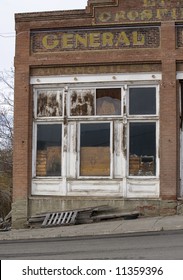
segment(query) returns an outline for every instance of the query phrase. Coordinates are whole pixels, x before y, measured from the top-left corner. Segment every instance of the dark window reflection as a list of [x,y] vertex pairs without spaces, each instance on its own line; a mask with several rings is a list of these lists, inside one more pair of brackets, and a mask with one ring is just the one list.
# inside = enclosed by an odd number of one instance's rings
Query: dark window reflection
[[130,123],[130,146],[129,167],[129,175],[138,176],[151,176],[155,175],[156,157],[156,123],[141,123],[137,122],[139,123]]
[[62,128],[61,125],[56,124],[50,125],[51,124],[47,125],[46,124],[42,125],[38,125],[37,128],[37,152],[36,171],[36,175],[39,176],[60,176],[61,174],[61,132]]
[[144,88],[130,88],[129,91],[129,114],[134,115],[141,115],[152,114],[156,114],[156,88],[154,87],[148,87]]
[[95,147],[96,146],[102,147],[103,146],[110,146],[110,124],[108,123],[95,123],[90,124],[81,124],[81,138],[80,144],[81,142],[81,147],[91,146]]

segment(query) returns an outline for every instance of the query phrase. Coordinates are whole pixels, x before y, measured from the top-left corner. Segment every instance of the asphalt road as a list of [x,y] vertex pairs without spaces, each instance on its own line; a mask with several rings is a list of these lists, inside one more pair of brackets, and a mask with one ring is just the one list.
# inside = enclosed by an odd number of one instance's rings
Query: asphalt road
[[171,260],[169,259],[178,260],[183,260],[183,230],[178,230],[176,231],[170,231],[122,235],[117,235],[90,237],[64,238],[60,238],[32,240],[6,241],[0,241],[0,260],[7,259],[16,260],[21,259],[34,260],[38,259],[43,260],[69,260],[73,259],[77,260],[81,259],[85,260],[92,259],[108,260],[106,259],[143,260]]

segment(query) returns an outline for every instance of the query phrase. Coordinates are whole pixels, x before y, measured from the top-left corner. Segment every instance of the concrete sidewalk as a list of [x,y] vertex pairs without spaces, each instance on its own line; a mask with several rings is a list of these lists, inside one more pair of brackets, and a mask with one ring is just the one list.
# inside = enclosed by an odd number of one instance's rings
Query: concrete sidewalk
[[166,230],[179,230],[183,229],[183,215],[175,215],[173,216],[169,216],[147,217],[140,217],[136,219],[132,220],[112,220],[108,221],[89,224],[73,225],[48,228],[21,229],[13,229],[9,231],[0,231],[0,240],[10,240],[42,238],[52,238],[56,237],[59,238],[66,237],[93,236],[101,235],[114,234],[141,233],[144,232],[154,232]]

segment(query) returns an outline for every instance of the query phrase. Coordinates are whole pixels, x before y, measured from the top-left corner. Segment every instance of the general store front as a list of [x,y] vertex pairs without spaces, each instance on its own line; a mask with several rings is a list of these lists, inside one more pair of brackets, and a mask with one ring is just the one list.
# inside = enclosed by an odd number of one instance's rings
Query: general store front
[[133,73],[131,74],[119,74],[81,75],[73,76],[31,77],[31,83],[33,87],[34,103],[33,146],[33,156],[32,195],[93,196],[117,196],[131,198],[155,198],[159,197],[159,156],[158,152],[159,146],[159,83],[162,74],[156,73]]
[[167,215],[183,212],[183,134],[182,130],[183,108],[182,82],[183,78],[183,1],[170,0],[157,1],[153,0],[88,0],[86,9],[73,11],[57,11],[22,14],[16,14],[15,95],[14,171],[13,180],[13,224],[19,227],[33,214],[103,205],[110,205],[125,211],[137,210],[144,215]]

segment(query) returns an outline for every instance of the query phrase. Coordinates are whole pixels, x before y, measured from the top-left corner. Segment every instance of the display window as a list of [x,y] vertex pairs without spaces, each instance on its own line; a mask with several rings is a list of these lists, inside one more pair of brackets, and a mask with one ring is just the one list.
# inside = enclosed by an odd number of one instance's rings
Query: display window
[[132,85],[124,84],[112,86],[106,83],[104,86],[91,85],[86,83],[75,87],[67,86],[67,90],[61,87],[55,86],[51,88],[38,88],[34,90],[34,130],[33,173],[34,177],[63,177],[67,178],[68,174],[72,174],[73,179],[86,178],[104,178],[113,179],[117,178],[158,177],[158,171],[159,121],[158,102],[158,86],[154,85]]

